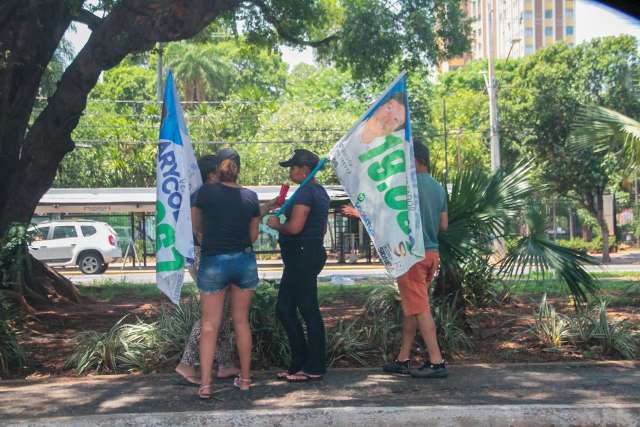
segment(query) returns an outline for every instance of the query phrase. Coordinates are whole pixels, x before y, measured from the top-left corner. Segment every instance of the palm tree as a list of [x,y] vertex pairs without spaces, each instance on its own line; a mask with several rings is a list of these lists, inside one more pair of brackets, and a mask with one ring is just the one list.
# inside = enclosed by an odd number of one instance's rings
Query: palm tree
[[[623,162],[623,167],[628,167],[630,172],[640,167],[640,122],[613,110],[595,105],[586,105],[579,109],[569,137],[573,147],[577,150],[613,151],[616,155],[618,162]],[[603,260],[608,259],[608,228],[602,213],[603,209],[598,203],[596,216],[602,232],[603,248]]]
[[[576,251],[555,244],[546,237],[544,230],[544,221],[531,202],[537,189],[530,184],[531,165],[520,165],[510,174],[501,169],[489,176],[479,167],[462,171],[453,179],[449,203],[449,229],[439,237],[441,258],[441,269],[434,292],[434,297],[456,302],[458,310],[465,308],[462,295],[464,273],[469,266],[488,263],[491,258],[496,272],[503,277],[518,277],[526,273],[543,273],[553,270],[568,287],[577,303],[586,302],[586,292],[593,292],[597,289],[596,282],[584,269],[584,265],[597,264],[595,260]],[[509,221],[513,221],[523,216],[526,218],[528,232],[523,237],[505,233]],[[495,242],[506,237],[518,238],[515,248],[505,254],[492,254]]]
[[228,64],[221,60],[214,50],[214,46],[207,44],[199,44],[182,42],[170,44],[167,50],[168,64],[176,76],[176,80],[183,90],[187,101],[201,101],[214,99],[225,93],[230,85],[232,70]]
[[623,155],[619,157],[626,159],[636,168],[640,167],[640,122],[615,111],[595,105],[591,105],[580,108],[571,134],[578,146],[601,150],[612,149]]

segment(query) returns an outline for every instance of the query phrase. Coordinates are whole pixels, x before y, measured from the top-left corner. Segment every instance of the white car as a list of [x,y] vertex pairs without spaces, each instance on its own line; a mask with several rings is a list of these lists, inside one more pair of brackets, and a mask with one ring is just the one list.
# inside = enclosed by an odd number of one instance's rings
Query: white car
[[122,258],[122,252],[117,243],[117,235],[108,223],[86,220],[54,220],[43,222],[29,229],[34,238],[29,247],[29,251],[35,258],[44,262],[51,266],[73,266],[77,265],[84,274],[100,274],[107,270],[108,264]]

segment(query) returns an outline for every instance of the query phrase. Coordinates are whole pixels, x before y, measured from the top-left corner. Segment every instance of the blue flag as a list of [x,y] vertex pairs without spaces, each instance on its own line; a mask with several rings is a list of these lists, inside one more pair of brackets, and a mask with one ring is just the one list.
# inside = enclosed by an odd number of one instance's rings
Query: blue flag
[[185,122],[183,113],[176,90],[172,73],[169,71],[166,81],[157,160],[156,243],[156,278],[159,289],[167,295],[173,303],[178,304],[183,283],[185,264],[193,262],[194,250],[191,215],[191,195],[195,193],[202,184],[201,176]]

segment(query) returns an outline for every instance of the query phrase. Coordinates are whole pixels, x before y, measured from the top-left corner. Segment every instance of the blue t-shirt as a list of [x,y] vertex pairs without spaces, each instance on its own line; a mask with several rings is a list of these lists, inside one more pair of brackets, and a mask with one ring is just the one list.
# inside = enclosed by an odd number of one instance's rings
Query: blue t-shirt
[[326,231],[330,199],[324,187],[316,182],[308,184],[297,192],[293,204],[287,207],[284,213],[287,218],[290,217],[294,206],[298,204],[307,206],[311,208],[302,231],[295,235],[286,235],[280,232],[279,239],[281,243],[304,240],[322,240]]
[[205,256],[217,255],[242,251],[252,246],[249,230],[250,223],[253,218],[260,216],[258,197],[256,193],[245,188],[230,187],[220,183],[205,184],[199,189],[195,207],[202,209],[203,239],[201,246],[201,253]]
[[438,240],[438,235],[440,220],[440,214],[447,211],[447,195],[443,187],[428,173],[417,173],[417,183],[419,195],[419,202],[423,232],[425,250],[437,251],[439,247]]

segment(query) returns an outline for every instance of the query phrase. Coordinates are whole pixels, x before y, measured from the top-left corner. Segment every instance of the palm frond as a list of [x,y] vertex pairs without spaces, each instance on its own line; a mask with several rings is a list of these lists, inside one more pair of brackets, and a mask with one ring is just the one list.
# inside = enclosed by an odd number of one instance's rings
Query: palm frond
[[543,273],[553,270],[567,286],[577,302],[586,302],[586,292],[593,293],[597,290],[597,284],[594,278],[584,269],[584,265],[599,265],[597,260],[576,250],[561,246],[547,239],[544,233],[545,223],[539,209],[532,205],[528,209],[526,213],[527,224],[529,231],[527,235],[520,238],[515,246],[505,257],[500,264],[499,274],[509,277],[523,276],[526,272],[529,276],[534,272]]
[[449,217],[449,229],[439,237],[440,248],[443,264],[447,264],[457,271],[466,258],[485,255],[491,241],[503,235],[507,221],[519,214],[525,205],[527,198],[534,192],[529,179],[532,165],[522,164],[508,174],[502,169],[491,175],[485,174],[481,168],[473,168],[459,172],[452,184],[448,213]]
[[623,157],[628,159],[636,166],[640,165],[640,122],[613,110],[594,105],[590,105],[579,108],[572,130],[571,138],[578,149],[603,150],[612,149],[620,153]]

